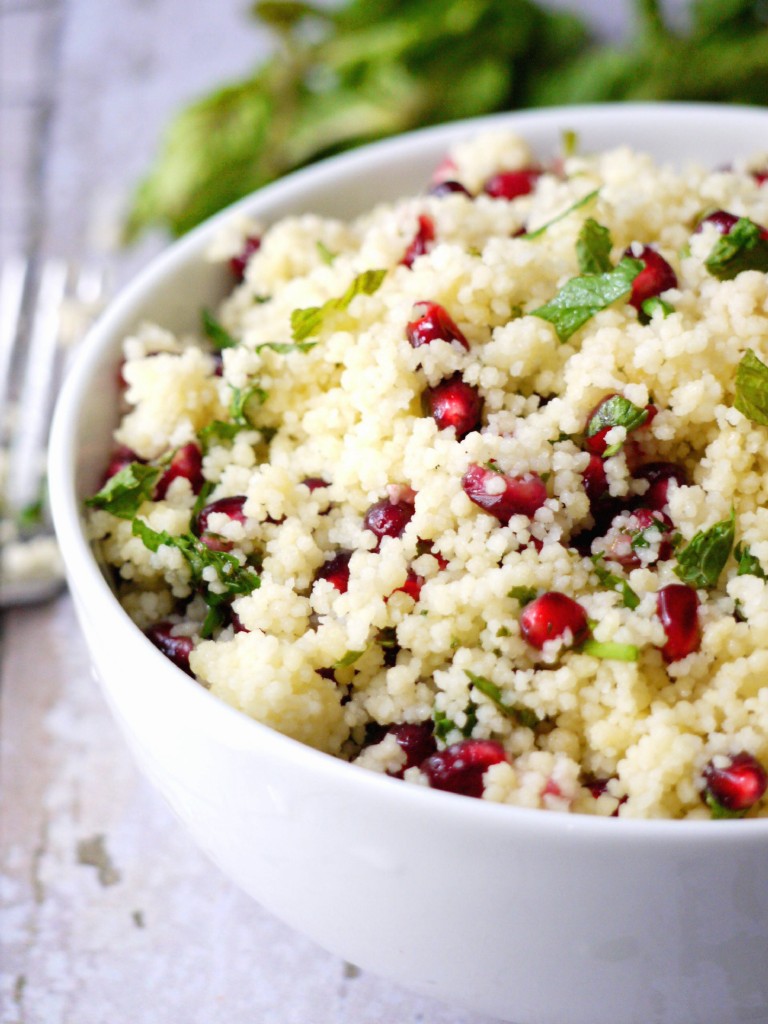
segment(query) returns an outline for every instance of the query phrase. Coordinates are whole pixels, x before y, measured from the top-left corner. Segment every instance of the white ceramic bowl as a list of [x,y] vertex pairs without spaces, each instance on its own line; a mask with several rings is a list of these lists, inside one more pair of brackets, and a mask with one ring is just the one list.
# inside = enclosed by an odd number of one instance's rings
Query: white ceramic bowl
[[[203,253],[229,211],[196,230],[153,262],[105,313],[84,344],[58,405],[50,453],[50,484],[55,520],[80,621],[103,689],[139,762],[197,841],[226,874],[277,916],[349,961],[431,996],[522,1024],[723,1024],[768,1021],[768,820],[707,822],[625,821],[516,809],[405,784],[331,758],[284,737],[232,710],[173,666],[133,625],[112,595],[83,536],[81,500],[98,486],[116,417],[116,369],[122,337],[146,318],[176,329],[196,328],[200,309],[223,295],[226,275],[203,260]],[[585,151],[627,143],[682,164],[691,158],[715,167],[749,154],[768,139],[768,110],[677,105],[549,109],[449,125],[378,144],[295,174],[245,200],[236,207],[269,222],[293,211],[350,216],[379,201],[420,190],[449,145],[493,124],[511,126],[525,135],[543,158],[558,151],[562,129],[576,129]]]

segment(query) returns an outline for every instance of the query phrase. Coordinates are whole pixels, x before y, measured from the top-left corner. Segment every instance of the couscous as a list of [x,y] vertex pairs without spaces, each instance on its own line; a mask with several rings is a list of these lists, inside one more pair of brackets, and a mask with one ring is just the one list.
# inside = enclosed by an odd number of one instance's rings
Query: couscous
[[494,132],[455,147],[423,194],[376,208],[351,224],[304,214],[267,226],[237,221],[211,257],[231,261],[234,289],[217,311],[203,311],[199,337],[179,337],[150,324],[125,341],[121,380],[125,407],[103,489],[89,501],[89,530],[129,615],[161,650],[222,700],[291,737],[351,762],[416,783],[511,805],[621,817],[687,818],[768,813],[768,436],[768,230],[766,158],[720,170],[664,167],[624,147],[598,154],[571,153],[544,165],[515,134]]

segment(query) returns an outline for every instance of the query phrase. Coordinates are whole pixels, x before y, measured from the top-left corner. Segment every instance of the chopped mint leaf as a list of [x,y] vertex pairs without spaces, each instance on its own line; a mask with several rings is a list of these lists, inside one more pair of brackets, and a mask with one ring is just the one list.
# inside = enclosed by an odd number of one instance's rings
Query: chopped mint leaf
[[220,323],[210,312],[208,309],[203,309],[201,315],[203,331],[207,337],[218,351],[237,346],[238,342]]
[[208,498],[216,486],[212,480],[205,480],[197,496],[190,515],[190,520],[193,524],[200,512],[208,502]]
[[355,663],[365,652],[365,650],[350,650],[340,659],[333,664],[332,669],[340,669],[349,667]]
[[764,238],[762,229],[748,218],[740,218],[728,234],[721,235],[705,261],[705,266],[709,273],[720,280],[731,280],[745,270],[756,270],[763,273],[768,272],[768,239]]
[[356,296],[362,294],[371,295],[377,291],[387,273],[386,269],[375,269],[365,271],[356,276],[342,296],[328,300],[321,306],[296,309],[291,313],[291,326],[294,340],[300,342],[319,333],[322,329],[329,315],[346,310]]
[[639,657],[639,649],[635,645],[612,642],[599,642],[593,639],[589,639],[581,645],[580,652],[602,660],[614,660],[626,662],[636,662]]
[[582,274],[600,274],[611,271],[612,266],[610,256],[612,241],[609,229],[591,218],[587,218],[579,235],[576,246],[577,257]]
[[478,676],[466,669],[465,673],[474,687],[491,700],[504,715],[512,719],[522,726],[533,729],[539,724],[539,719],[530,709],[509,705],[504,701],[499,687],[485,677]]
[[736,377],[734,407],[746,417],[752,421],[760,425],[768,426],[768,366],[760,360],[752,349],[748,349],[738,366]]
[[110,478],[99,491],[84,503],[89,507],[104,510],[119,518],[133,519],[143,502],[151,498],[157,481],[161,473],[161,468],[154,466],[150,466],[137,462],[132,462]]
[[292,352],[299,352],[306,353],[316,346],[317,342],[284,343],[282,342],[265,342],[255,346],[256,353],[264,349],[268,349],[280,354],[289,354]]
[[733,819],[742,818],[747,812],[748,808],[741,810],[734,810],[727,808],[716,800],[714,796],[709,790],[705,790],[705,801],[711,812],[711,816],[713,820],[723,819]]
[[321,259],[326,265],[332,265],[338,254],[329,249],[319,238],[316,242],[316,246]]
[[536,597],[539,591],[535,588],[522,586],[516,586],[509,591],[507,596],[516,600],[523,607],[532,602]]
[[753,575],[761,579],[768,578],[760,563],[759,559],[752,555],[749,549],[746,545],[736,544],[734,551],[734,556],[738,564],[737,575]]
[[557,223],[576,211],[582,208],[595,199],[600,191],[596,189],[572,203],[570,206],[544,224],[532,231],[526,232],[518,237],[528,240],[537,238],[544,234],[551,226]]
[[730,518],[719,522],[707,529],[697,533],[686,547],[677,556],[678,564],[674,571],[683,582],[699,588],[712,588],[716,586],[720,575],[730,555],[735,535],[735,513],[732,509]]
[[[590,420],[587,426],[586,437],[592,437],[605,429],[620,426],[624,427],[628,433],[645,423],[649,414],[647,409],[639,407],[621,395],[614,395],[602,402]],[[619,453],[624,442],[619,442],[606,448],[603,454],[604,459]]]
[[574,129],[564,129],[561,134],[561,147],[563,155],[566,158],[576,155],[579,147],[579,135]]
[[226,620],[226,612],[224,603],[208,604],[207,613],[202,625],[200,635],[202,639],[207,639],[211,637],[215,631],[223,626]]
[[217,420],[213,420],[200,430],[197,436],[205,453],[212,444],[217,444],[224,441],[232,441],[238,433],[245,428],[245,424]]
[[476,705],[470,701],[465,710],[466,721],[464,726],[460,730],[455,722],[451,719],[443,712],[435,708],[433,712],[434,726],[434,735],[438,740],[445,741],[454,730],[458,731],[466,738],[470,737],[477,722]]
[[674,307],[668,302],[662,299],[658,296],[653,296],[643,301],[641,308],[641,313],[647,322],[651,319],[656,311],[661,312],[663,319],[675,312]]
[[585,323],[598,312],[608,307],[615,301],[629,294],[634,280],[643,268],[643,262],[625,256],[614,269],[598,274],[587,274],[570,279],[550,302],[530,313],[552,323],[561,342],[565,342]]
[[41,497],[23,507],[16,515],[16,525],[20,531],[31,530],[42,525],[44,518],[44,509],[45,501],[44,497]]
[[[191,533],[175,536],[165,531],[156,531],[139,518],[133,518],[132,533],[139,537],[150,551],[155,552],[164,544],[179,549],[190,569],[193,582],[198,586],[207,590],[208,584],[203,575],[205,569],[213,566],[219,582],[230,596],[250,593],[260,586],[260,577],[251,567],[241,565],[238,559],[230,553],[212,550]],[[224,596],[212,594],[210,604],[217,604]]]
[[233,394],[229,411],[233,423],[242,427],[251,427],[255,426],[253,418],[256,406],[264,403],[268,396],[268,392],[256,385],[252,385],[244,389],[232,388]]
[[640,603],[640,599],[627,582],[608,570],[604,563],[604,556],[602,552],[591,557],[597,577],[601,584],[608,589],[617,591],[621,594],[624,606],[634,610]]

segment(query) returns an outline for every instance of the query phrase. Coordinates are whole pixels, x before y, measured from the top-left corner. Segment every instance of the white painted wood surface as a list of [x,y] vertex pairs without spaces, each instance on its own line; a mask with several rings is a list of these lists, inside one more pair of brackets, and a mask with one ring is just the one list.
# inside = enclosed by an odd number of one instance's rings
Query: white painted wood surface
[[[44,607],[6,614],[0,626],[2,717],[0,835],[0,1021],[4,1024],[378,1024],[491,1024],[476,1017],[414,996],[346,965],[279,923],[233,887],[193,847],[162,802],[138,774],[92,678],[69,598]],[[0,256],[23,249],[69,257],[90,256],[109,261],[117,281],[127,278],[157,247],[157,240],[119,257],[109,250],[116,213],[153,152],[162,126],[182,101],[248,69],[268,43],[245,19],[245,0],[0,0],[0,53],[2,164],[0,187]],[[628,3],[604,6],[611,19],[602,28],[616,34],[626,21]],[[579,3],[559,0],[557,7],[579,7]]]

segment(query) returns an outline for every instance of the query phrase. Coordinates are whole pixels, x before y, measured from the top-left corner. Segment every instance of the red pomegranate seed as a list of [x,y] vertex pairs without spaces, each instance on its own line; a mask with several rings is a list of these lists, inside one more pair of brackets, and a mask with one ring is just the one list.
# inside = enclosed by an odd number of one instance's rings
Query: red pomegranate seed
[[429,301],[423,301],[414,305],[412,314],[415,318],[406,325],[406,336],[413,349],[440,339],[449,342],[458,342],[464,349],[469,350],[468,341],[443,306]]
[[719,807],[735,813],[745,813],[755,805],[763,796],[768,788],[768,774],[760,762],[752,755],[746,752],[741,752],[731,757],[728,764],[717,768],[711,760],[704,769],[703,776],[705,783],[704,797],[708,803],[713,802]]
[[677,277],[672,267],[656,250],[646,245],[641,247],[632,246],[625,251],[625,255],[639,260],[645,265],[633,282],[629,303],[639,311],[643,303],[649,298],[657,296],[668,289],[677,287]]
[[[721,235],[726,235],[730,234],[736,224],[741,218],[738,216],[722,209],[718,209],[709,214],[701,219],[697,225],[694,233],[700,233],[703,229],[704,225],[709,224],[713,225]],[[761,225],[757,225],[760,229],[762,239],[768,239],[768,230]]]
[[486,181],[483,188],[485,193],[494,198],[509,200],[531,193],[534,189],[543,171],[535,168],[524,168],[524,169],[500,172],[494,175]]
[[318,489],[322,489],[330,486],[328,482],[322,478],[318,477],[307,477],[300,482],[312,492]]
[[455,180],[449,179],[445,179],[434,184],[429,190],[429,195],[436,197],[443,197],[450,194],[459,193],[471,198],[471,194],[463,184]]
[[414,514],[414,506],[412,501],[401,500],[392,502],[388,497],[374,504],[367,510],[363,522],[363,528],[371,531],[376,537],[379,542],[385,537],[400,537]]
[[418,215],[418,229],[413,239],[408,246],[401,262],[406,267],[411,268],[416,259],[425,254],[431,249],[435,239],[435,228],[433,219],[427,215]]
[[254,236],[248,236],[245,240],[241,251],[235,256],[230,259],[229,264],[231,270],[237,281],[243,281],[247,266],[250,259],[259,249],[261,245],[261,241],[260,237]]
[[768,169],[762,170],[763,169],[750,172],[755,181],[760,185],[764,184],[768,179]]
[[105,482],[134,462],[144,464],[144,460],[139,458],[137,454],[126,446],[119,446],[113,451],[106,469],[103,482]]
[[654,462],[640,466],[634,473],[635,478],[649,481],[649,488],[641,498],[644,506],[650,509],[663,511],[667,508],[669,483],[674,479],[679,486],[687,484],[687,474],[683,468],[672,463],[664,462]]
[[431,721],[414,724],[406,723],[392,726],[386,731],[393,736],[407,757],[400,771],[388,773],[397,778],[402,778],[407,769],[420,766],[423,762],[437,751],[437,745],[433,733],[433,725]]
[[590,454],[589,463],[582,475],[585,491],[592,506],[607,493],[609,488],[604,460],[597,454]]
[[580,604],[566,595],[552,590],[542,595],[525,606],[520,618],[520,626],[523,637],[533,647],[541,649],[547,641],[563,637],[568,631],[571,635],[570,646],[576,646],[588,637],[589,627],[586,611]]
[[218,499],[202,508],[196,517],[194,527],[201,540],[210,550],[228,552],[234,547],[234,543],[208,529],[208,523],[211,515],[215,513],[225,515],[231,520],[241,523],[246,523],[246,517],[243,510],[246,500],[246,496],[235,496]]
[[[547,498],[546,486],[542,478],[533,472],[521,477],[513,477],[478,464],[471,464],[462,479],[462,487],[471,501],[506,525],[513,515],[521,514],[532,518],[537,510],[543,505]],[[503,490],[500,486],[499,482],[503,483]]]
[[455,429],[457,441],[463,439],[468,433],[479,429],[481,421],[482,400],[476,388],[466,383],[460,374],[456,374],[425,392],[424,400],[427,411],[434,419],[440,430],[451,427]]
[[414,602],[418,602],[423,584],[424,584],[424,578],[418,575],[411,569],[409,569],[404,584],[392,593],[403,592],[413,598]]
[[174,627],[172,623],[166,621],[162,621],[152,625],[145,630],[145,634],[152,643],[167,657],[176,665],[188,674],[192,675],[189,663],[189,658],[194,646],[192,638],[188,636],[174,636],[172,632]]
[[175,451],[165,471],[156,484],[154,498],[158,501],[164,499],[172,482],[178,478],[184,478],[188,480],[194,495],[200,492],[204,482],[202,471],[202,455],[200,450],[195,444],[191,443],[181,447]]
[[[616,562],[627,568],[634,568],[644,564],[648,565],[669,559],[672,554],[672,545],[668,537],[673,529],[672,520],[662,511],[643,507],[633,511],[628,518],[620,517],[606,534],[604,552],[605,558]],[[655,556],[651,561],[643,563],[638,551],[641,546],[648,546],[649,542],[645,537],[645,532],[650,529],[656,530],[663,535]]]
[[683,584],[670,584],[660,589],[657,595],[657,611],[665,632],[667,639],[662,651],[665,661],[672,662],[680,660],[699,649],[701,638],[701,630],[698,617],[699,598],[695,590]]
[[431,787],[442,790],[478,798],[482,796],[484,786],[483,777],[486,770],[493,765],[507,760],[506,754],[502,745],[496,741],[466,739],[433,754],[421,764],[421,769],[426,775]]
[[324,579],[331,583],[339,593],[343,594],[347,592],[350,574],[349,563],[353,552],[344,550],[324,562],[315,573],[315,580]]

